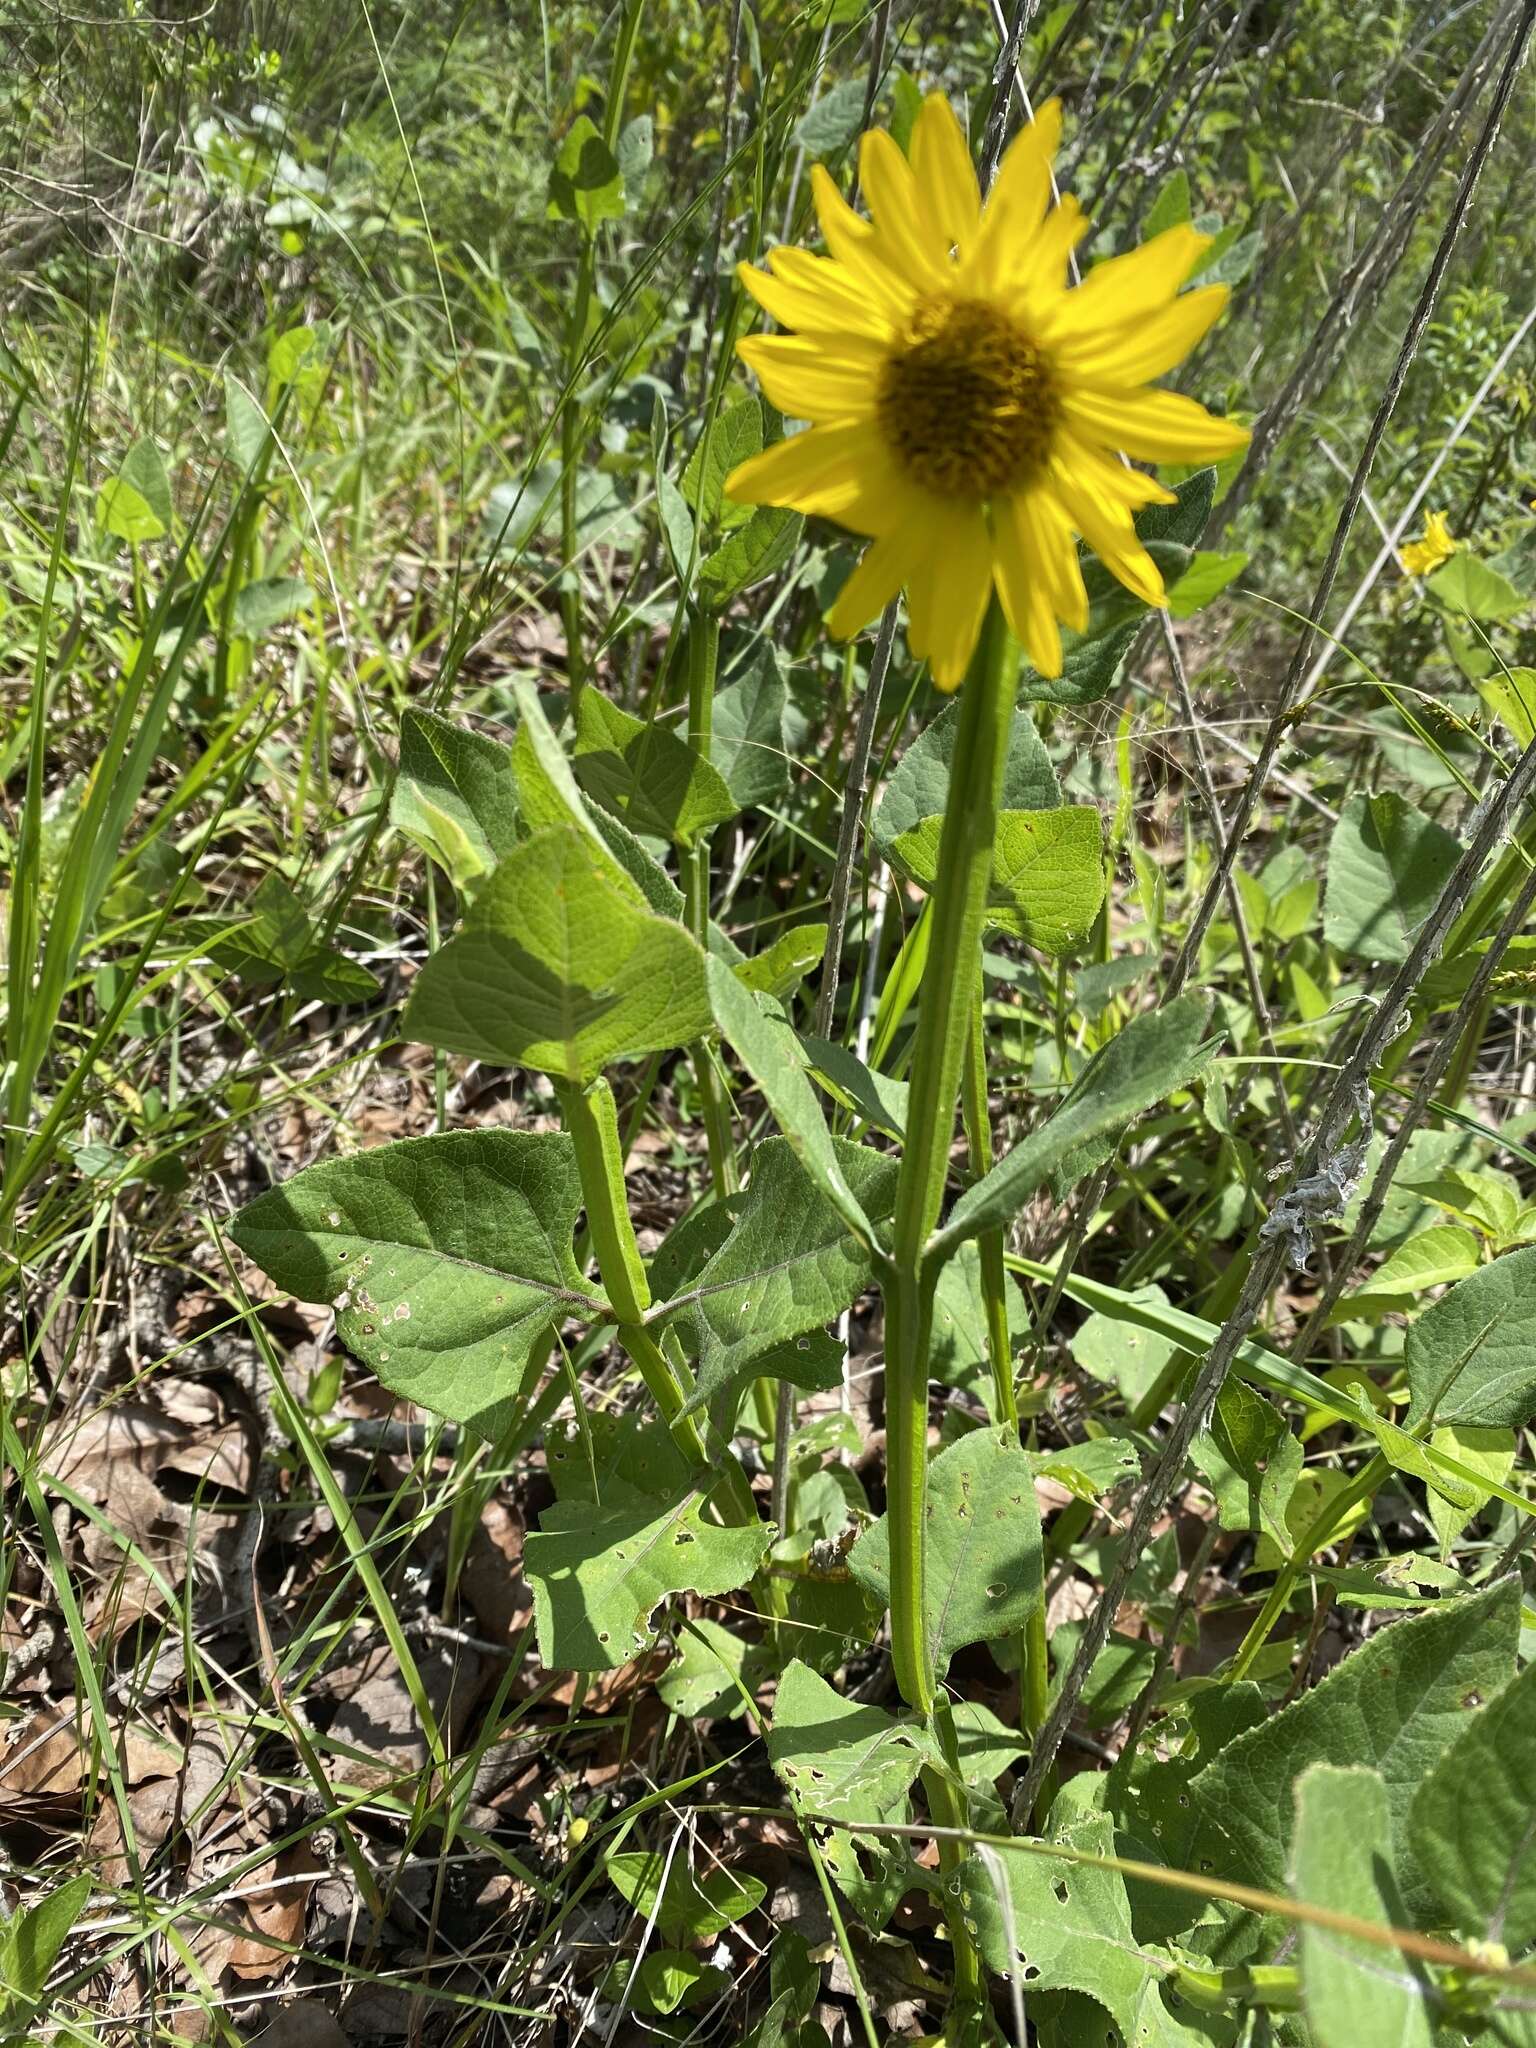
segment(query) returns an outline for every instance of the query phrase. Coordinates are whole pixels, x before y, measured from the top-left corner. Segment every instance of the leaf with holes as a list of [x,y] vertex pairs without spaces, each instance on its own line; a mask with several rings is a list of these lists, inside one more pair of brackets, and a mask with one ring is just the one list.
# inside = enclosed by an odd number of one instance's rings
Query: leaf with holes
[[[1171,1972],[1171,1958],[1161,1949],[1137,1941],[1125,1880],[1118,1872],[1072,1863],[1021,1850],[974,1851],[951,1881],[965,1915],[974,1920],[983,1959],[998,1975],[1018,1973],[1026,1994],[1064,1990],[1091,1999],[1108,2013],[1123,2040],[1143,2048],[1168,2048],[1210,2040],[1204,2030],[1190,2031],[1173,2015],[1161,1989]],[[1113,1826],[1108,1814],[1096,1813],[1075,1820],[1052,1837],[1057,1845],[1099,1856],[1115,1854]]]
[[390,1390],[493,1439],[512,1417],[521,1372],[535,1342],[552,1323],[602,1310],[575,1262],[571,1241],[582,1200],[573,1144],[564,1134],[485,1130],[447,1133],[401,1142],[307,1169],[242,1209],[229,1226],[235,1242],[269,1277],[304,1301],[334,1303],[340,1337]]
[[679,1496],[691,1482],[693,1471],[664,1423],[626,1412],[584,1409],[569,1421],[552,1427],[546,1437],[545,1454],[550,1479],[560,1501],[587,1501],[606,1508],[641,1505],[656,1507]]
[[1519,1586],[1510,1581],[1477,1594],[1446,1600],[1371,1637],[1309,1693],[1234,1740],[1188,1783],[1188,1804],[1162,1846],[1170,1864],[1273,1889],[1283,1887],[1293,1829],[1292,1785],[1306,1765],[1345,1756],[1380,1771],[1386,1787],[1394,1859],[1409,1909],[1415,1916],[1428,1908],[1428,1875],[1416,1856],[1407,1817],[1420,1785],[1465,1728],[1470,1717],[1513,1674],[1520,1605]]
[[539,1659],[550,1669],[588,1671],[619,1667],[650,1646],[655,1637],[650,1618],[662,1602],[681,1592],[718,1596],[738,1589],[754,1575],[773,1536],[768,1523],[722,1527],[703,1519],[709,1496],[690,1491],[658,1513],[650,1502],[597,1511],[585,1500],[561,1500],[544,1510],[539,1531],[525,1537],[523,1565],[533,1590]]
[[606,1856],[604,1868],[618,1891],[644,1920],[652,1921],[668,1943],[712,1940],[760,1904],[767,1891],[761,1879],[715,1865],[696,1876],[689,1859],[687,1840],[680,1841],[669,1861],[665,1849],[617,1852]]
[[[934,1670],[942,1677],[954,1652],[967,1645],[1019,1633],[1042,1598],[1042,1548],[1032,1468],[1014,1429],[987,1428],[965,1435],[934,1458],[929,1471],[926,1532],[925,1633]],[[854,1575],[883,1605],[889,1602],[889,1516],[883,1516],[860,1536],[847,1560]]]
[[734,1718],[742,1714],[762,1682],[776,1670],[778,1661],[771,1644],[749,1642],[738,1630],[699,1616],[677,1633],[678,1656],[657,1681],[658,1695],[673,1712],[686,1719]]
[[[1296,1781],[1291,1890],[1299,1901],[1381,1927],[1410,1925],[1393,1876],[1391,1825],[1386,1788],[1378,1771],[1319,1763],[1306,1770]],[[1410,1959],[1325,1926],[1304,1923],[1300,1931],[1303,2004],[1318,2048],[1430,2048],[1437,2032],[1428,2007],[1429,1985]]]
[[1441,1905],[1463,1936],[1501,1944],[1517,1955],[1536,1942],[1536,1664],[1529,1664],[1472,1718],[1426,1779],[1412,1804],[1409,1827],[1417,1856]]
[[614,1061],[681,1046],[701,1035],[711,1020],[701,951],[683,927],[642,909],[617,886],[582,834],[572,826],[539,831],[498,867],[475,901],[460,932],[429,960],[413,984],[401,1029],[406,1037],[505,1065],[530,1067],[583,1084]]
[[872,1930],[883,1926],[903,1894],[918,1878],[917,1868],[903,1839],[859,1834],[859,1824],[903,1824],[911,1820],[908,1792],[928,1753],[923,1738],[882,1709],[850,1701],[798,1659],[785,1667],[767,1740],[769,1758],[799,1816],[816,1818],[817,1839],[839,1885]]
[[460,892],[467,894],[516,846],[519,811],[511,752],[507,746],[429,712],[409,708],[402,718],[399,769],[390,800],[390,822],[443,868]]
[[[1091,930],[1106,894],[1102,823],[1097,808],[1089,804],[1038,811],[1004,811],[999,815],[988,911],[988,923],[1058,958],[1076,949]],[[930,817],[892,842],[889,857],[912,880],[930,889],[937,871],[943,817]]]
[[1407,1425],[1410,1429],[1432,1418],[1439,1424],[1518,1428],[1536,1416],[1536,1250],[1511,1252],[1460,1281],[1410,1325],[1404,1349],[1412,1399]]
[[[843,1215],[824,1194],[784,1139],[769,1139],[753,1151],[751,1178],[727,1237],[663,1317],[700,1364],[690,1408],[712,1401],[746,1368],[774,1346],[822,1328],[855,1300],[871,1280],[870,1255],[850,1233]],[[896,1161],[841,1141],[831,1141],[839,1171],[864,1212],[879,1220],[892,1213],[897,1173]],[[782,1359],[786,1377],[794,1378],[792,1353]]]

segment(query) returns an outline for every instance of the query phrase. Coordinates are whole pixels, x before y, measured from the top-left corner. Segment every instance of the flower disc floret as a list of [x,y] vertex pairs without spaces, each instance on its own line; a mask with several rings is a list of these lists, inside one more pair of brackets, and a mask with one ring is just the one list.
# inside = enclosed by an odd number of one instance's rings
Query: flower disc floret
[[1038,473],[1049,453],[1057,412],[1046,355],[1008,315],[986,300],[933,295],[917,302],[904,344],[892,350],[880,373],[877,410],[880,429],[905,472],[916,485],[943,497],[985,499],[1018,487]]

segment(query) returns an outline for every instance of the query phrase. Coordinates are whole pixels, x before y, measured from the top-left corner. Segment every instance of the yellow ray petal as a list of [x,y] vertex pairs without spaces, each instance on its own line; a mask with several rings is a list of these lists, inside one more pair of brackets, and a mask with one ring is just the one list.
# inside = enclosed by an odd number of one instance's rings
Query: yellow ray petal
[[960,288],[984,293],[996,290],[1010,257],[1024,247],[1038,231],[1051,195],[1050,168],[1060,141],[1061,105],[1055,98],[1037,110],[1034,120],[1018,134],[1004,157],[986,203],[982,224]]
[[726,479],[725,492],[739,503],[776,505],[833,518],[858,499],[868,470],[885,457],[871,427],[857,423],[816,427],[783,440],[736,467]]
[[1130,252],[1096,263],[1069,298],[1061,313],[1057,333],[1083,338],[1102,329],[1117,330],[1160,308],[1179,288],[1212,240],[1186,223],[1168,229]]
[[907,582],[921,553],[920,537],[915,540],[914,529],[909,526],[874,540],[840,591],[824,622],[836,638],[850,638],[867,625],[896,597]]
[[[861,289],[854,275],[835,262],[800,250],[774,250],[768,258],[773,276],[744,263],[737,266],[738,280],[780,326],[802,332],[831,335],[854,334],[886,343],[895,336],[896,326],[880,302]],[[800,258],[793,265],[785,259]]]
[[885,351],[878,344],[843,334],[834,341],[789,335],[744,337],[737,352],[754,372],[773,405],[787,415],[823,422],[868,417],[873,410]]
[[994,506],[994,545],[998,590],[1011,630],[1023,646],[1033,666],[1042,676],[1055,677],[1061,673],[1062,650],[1053,588],[1065,585],[1063,553],[1070,558],[1072,573],[1081,589],[1072,539],[1058,513],[1043,517],[1044,501],[1041,493],[1018,493]]
[[1068,519],[1112,573],[1130,591],[1148,605],[1159,606],[1164,602],[1164,588],[1159,570],[1137,536],[1128,508],[1097,491],[1082,465],[1073,465],[1058,459],[1052,463],[1051,486]]
[[926,95],[915,122],[911,142],[912,163],[922,206],[943,249],[957,248],[963,256],[976,234],[980,219],[979,185],[964,133],[946,95],[937,92]]
[[945,281],[949,255],[920,203],[912,168],[892,137],[883,130],[870,130],[860,140],[860,180],[877,234],[883,241],[891,259],[920,292],[938,289]]
[[910,645],[914,654],[928,659],[935,684],[945,691],[956,689],[963,680],[979,634],[992,584],[992,550],[990,536],[978,507],[952,504],[935,508],[928,525],[919,565],[909,580]]
[[1177,366],[1206,333],[1227,304],[1229,294],[1226,286],[1217,285],[1188,291],[1160,310],[1152,311],[1113,330],[1105,328],[1080,340],[1063,340],[1058,326],[1051,339],[1058,363],[1069,379],[1120,389],[1157,379]]
[[813,200],[822,234],[833,257],[853,271],[860,285],[898,322],[909,312],[914,294],[913,287],[869,223],[861,219],[845,201],[823,166],[817,163],[811,170]]
[[1212,415],[1196,401],[1169,391],[1114,392],[1067,388],[1061,398],[1064,413],[1083,436],[1140,460],[1190,462],[1223,457],[1246,446],[1250,431],[1232,421]]

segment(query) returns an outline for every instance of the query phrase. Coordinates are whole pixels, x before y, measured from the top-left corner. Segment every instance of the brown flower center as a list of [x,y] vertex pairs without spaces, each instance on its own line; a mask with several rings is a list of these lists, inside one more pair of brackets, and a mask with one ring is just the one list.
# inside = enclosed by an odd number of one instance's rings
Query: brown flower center
[[973,500],[989,498],[1016,488],[1038,469],[1046,456],[1059,411],[1046,357],[1006,314],[984,300],[952,299],[940,294],[919,301],[903,344],[889,356],[880,374],[876,413],[885,438],[914,482],[940,496]]

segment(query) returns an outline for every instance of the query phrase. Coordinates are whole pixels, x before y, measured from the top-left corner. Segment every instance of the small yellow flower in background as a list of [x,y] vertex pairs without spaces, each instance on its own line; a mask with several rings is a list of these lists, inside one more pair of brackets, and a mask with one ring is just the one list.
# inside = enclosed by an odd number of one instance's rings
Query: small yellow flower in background
[[1042,675],[1061,673],[1060,624],[1082,631],[1088,608],[1074,537],[1080,534],[1126,587],[1151,606],[1163,602],[1162,577],[1134,531],[1133,511],[1173,495],[1119,458],[1199,463],[1245,446],[1247,430],[1149,382],[1177,366],[1225,307],[1225,286],[1179,291],[1209,240],[1186,224],[1095,267],[1079,287],[1069,287],[1068,258],[1088,226],[1074,198],[1051,205],[1051,167],[1062,129],[1059,103],[1046,104],[1008,150],[984,209],[964,135],[946,98],[927,96],[914,127],[910,161],[886,132],[862,137],[859,174],[872,219],[857,216],[819,165],[812,171],[815,205],[829,255],[782,247],[769,255],[770,275],[741,265],[740,279],[787,333],[743,339],[738,348],[776,408],[813,424],[736,468],[726,486],[740,502],[786,506],[833,519],[873,540],[827,620],[841,638],[859,631],[905,588],[911,648],[945,690],[962,681],[995,583],[1011,628]]
[[1430,511],[1426,516],[1423,537],[1400,547],[1400,556],[1404,569],[1411,574],[1421,577],[1429,574],[1443,565],[1457,551],[1459,544],[1450,532],[1446,515],[1440,512]]

